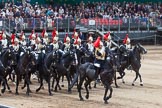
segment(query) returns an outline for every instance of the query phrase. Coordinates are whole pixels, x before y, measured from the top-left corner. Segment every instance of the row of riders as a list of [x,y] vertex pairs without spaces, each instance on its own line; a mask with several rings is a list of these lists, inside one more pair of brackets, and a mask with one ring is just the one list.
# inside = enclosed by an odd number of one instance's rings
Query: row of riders
[[[31,74],[35,74],[37,73],[40,84],[40,87],[35,91],[38,92],[42,88],[43,84],[43,79],[48,82],[48,87],[49,95],[52,95],[50,86],[51,78],[53,78],[52,85],[52,89],[54,88],[56,92],[58,86],[61,90],[59,83],[61,76],[66,76],[68,83],[68,92],[71,92],[71,89],[76,82],[79,94],[80,100],[83,100],[83,97],[81,95],[81,90],[83,82],[85,82],[86,96],[87,100],[89,97],[89,92],[87,87],[90,86],[91,81],[95,80],[99,78],[99,76],[105,88],[104,100],[106,104],[108,100],[112,94],[112,89],[111,85],[114,77],[116,77],[116,71],[118,71],[120,75],[119,79],[123,78],[125,74],[124,69],[131,65],[133,69],[136,73],[136,77],[132,85],[133,85],[139,75],[141,84],[142,86],[142,81],[141,76],[139,73],[139,69],[141,65],[140,62],[141,57],[140,56],[141,53],[146,53],[146,50],[139,44],[136,45],[132,51],[130,50],[131,46],[130,44],[130,40],[127,33],[122,45],[118,45],[113,41],[111,36],[109,32],[103,36],[103,42],[101,37],[98,37],[94,43],[92,35],[89,36],[87,40],[83,42],[79,37],[78,33],[74,29],[74,32],[71,39],[67,33],[63,41],[59,41],[58,33],[55,28],[52,32],[52,38],[53,39],[49,40],[48,34],[45,29],[42,32],[40,37],[33,31],[27,40],[23,32],[18,38],[13,32],[12,34],[10,43],[6,38],[6,33],[0,32],[1,61],[0,62],[0,81],[2,82],[3,88],[1,92],[4,93],[7,85],[8,90],[11,90],[7,82],[7,77],[14,81],[16,74],[16,94],[18,94],[18,86],[20,80],[24,79],[24,86],[21,88],[24,89],[27,85],[27,91],[26,93],[28,96],[31,91],[29,86]],[[107,96],[107,92],[110,88],[110,94],[111,95]],[[56,80],[56,86],[53,85]],[[129,57],[127,56],[129,51]],[[136,56],[136,59],[133,58]],[[116,82],[116,86],[118,86]]]

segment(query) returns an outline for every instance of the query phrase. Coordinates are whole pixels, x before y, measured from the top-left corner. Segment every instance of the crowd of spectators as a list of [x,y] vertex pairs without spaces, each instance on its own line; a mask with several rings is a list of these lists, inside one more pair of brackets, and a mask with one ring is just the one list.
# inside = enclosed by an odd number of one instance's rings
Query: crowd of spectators
[[27,18],[36,18],[47,19],[47,20],[51,25],[52,19],[58,18],[65,19],[69,18],[73,19],[77,21],[82,18],[88,19],[93,18],[101,18],[116,19],[120,18],[121,19],[126,23],[128,18],[139,19],[143,20],[144,21],[148,21],[150,18],[149,22],[150,21],[156,18],[161,18],[162,20],[162,4],[158,3],[141,3],[139,4],[135,2],[94,2],[90,3],[90,2],[87,3],[81,2],[78,4],[73,5],[69,4],[65,4],[59,5],[55,4],[47,5],[40,5],[36,2],[35,4],[31,4],[27,2],[23,2],[23,3],[19,1],[15,3],[13,2],[3,2],[3,0],[1,4],[0,2],[0,18],[5,18],[13,20],[16,23],[23,23],[24,19]]

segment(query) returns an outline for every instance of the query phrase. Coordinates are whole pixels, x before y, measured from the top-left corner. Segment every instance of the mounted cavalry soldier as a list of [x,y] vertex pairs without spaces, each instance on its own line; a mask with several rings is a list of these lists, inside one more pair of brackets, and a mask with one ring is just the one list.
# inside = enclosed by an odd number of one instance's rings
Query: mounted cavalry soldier
[[77,34],[76,29],[74,29],[74,32],[72,36],[72,40],[71,43],[74,44],[79,37],[78,36],[78,32]]
[[7,41],[5,33],[3,33],[2,36],[2,41],[1,39],[2,44],[1,42],[2,48],[7,48],[8,44],[8,41]]
[[58,50],[60,48],[58,42],[58,37],[56,35],[53,39],[51,45],[50,43],[51,49],[52,50]]
[[66,33],[66,35],[64,39],[64,44],[62,48],[62,51],[66,52],[70,50],[71,46],[70,39]]
[[26,47],[27,43],[26,42],[24,33],[22,32],[20,36],[20,44],[25,47]]
[[108,33],[104,35],[104,46],[109,49],[111,49],[112,45],[111,40],[111,36],[109,31]]
[[94,65],[100,69],[104,67],[101,66],[103,66],[105,58],[105,49],[103,45],[103,43],[100,39],[100,38],[99,36],[95,42],[94,41],[95,53],[95,61]]
[[79,38],[77,39],[76,39],[73,46],[77,49],[79,50],[82,46],[81,41],[81,39]]
[[[95,57],[94,65],[96,68],[96,72],[97,74],[101,73],[101,72],[104,67],[102,66],[104,66],[104,62],[106,53],[105,52],[105,48],[102,41],[101,42],[100,37],[98,37],[96,41],[94,43],[95,51],[95,55],[94,53]],[[99,82],[100,82],[100,80],[99,75],[96,81]]]
[[12,46],[16,54],[17,62],[18,62],[20,56],[21,50],[20,52],[20,47],[18,38],[15,38],[14,40],[14,44],[12,44]]
[[30,43],[29,41],[30,44],[28,45],[32,46],[35,45],[36,34],[35,36],[34,31],[33,29],[32,32],[30,36],[29,37]]
[[34,47],[34,51],[38,54],[42,52],[41,51],[44,46],[45,45],[42,45],[40,37],[37,37],[35,41]]
[[42,36],[42,42],[44,45],[48,45],[49,43],[48,34],[45,29],[44,31],[43,29]]
[[53,39],[58,36],[58,32],[55,27],[54,30],[52,32],[52,41],[53,43]]
[[14,32],[11,34],[11,44],[13,45],[15,41],[16,36]]
[[88,41],[86,45],[86,50],[91,53],[95,52],[94,51],[94,47],[92,41],[93,43],[93,37],[91,35],[88,39]]
[[131,49],[130,38],[129,38],[127,33],[123,41],[124,46],[125,44],[126,49],[129,49],[127,50]]

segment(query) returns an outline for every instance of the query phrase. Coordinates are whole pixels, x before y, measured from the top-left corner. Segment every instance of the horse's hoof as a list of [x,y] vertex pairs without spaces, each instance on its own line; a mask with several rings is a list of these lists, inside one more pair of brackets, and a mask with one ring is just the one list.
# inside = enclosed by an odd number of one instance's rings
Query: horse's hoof
[[132,86],[135,86],[135,84],[132,84]]
[[54,92],[58,92],[59,91],[55,89]]
[[37,88],[36,93],[39,91]]
[[16,91],[15,95],[19,95],[18,91],[17,93]]
[[90,87],[89,85],[89,89],[92,89],[91,85]]
[[62,90],[60,87],[59,90]]
[[61,85],[61,87],[64,87],[64,85]]
[[117,85],[116,88],[120,88],[121,87]]
[[54,92],[54,89],[52,89],[50,90]]
[[12,91],[10,90],[7,92],[12,93]]
[[29,93],[26,93],[26,96],[29,96]]
[[121,79],[121,77],[117,77],[117,79]]
[[124,84],[125,84],[125,81],[121,82]]
[[49,96],[53,96],[52,92],[51,94],[50,92]]
[[82,98],[80,98],[80,101],[84,101],[84,99]]
[[108,101],[103,102],[106,104],[108,104]]
[[140,84],[140,86],[143,86],[143,84]]
[[5,89],[1,89],[1,90],[2,95],[5,91]]
[[89,95],[86,95],[85,98],[88,99],[89,99]]
[[70,90],[68,90],[68,93],[71,94],[73,92]]

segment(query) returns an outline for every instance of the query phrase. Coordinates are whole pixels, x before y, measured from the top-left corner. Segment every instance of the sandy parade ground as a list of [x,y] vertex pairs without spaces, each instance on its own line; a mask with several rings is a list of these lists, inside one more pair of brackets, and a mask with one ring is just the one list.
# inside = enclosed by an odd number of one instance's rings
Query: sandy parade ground
[[[15,85],[11,82],[9,83],[11,87],[12,91],[12,93],[6,92],[0,96],[0,104],[7,105],[16,108],[162,108],[162,46],[145,46],[145,47],[148,51],[148,53],[142,57],[142,66],[140,70],[141,75],[142,75],[144,86],[140,86],[139,81],[139,79],[136,81],[135,86],[131,86],[131,84],[135,76],[135,72],[126,70],[125,82],[127,83],[123,84],[120,79],[119,81],[118,79],[118,83],[120,87],[121,88],[115,88],[114,84],[112,85],[113,87],[113,95],[111,99],[109,100],[109,104],[104,104],[103,99],[104,91],[104,87],[97,84],[97,88],[93,88],[90,92],[90,96],[89,100],[81,101],[79,101],[79,98],[78,93],[76,88],[75,86],[72,90],[72,94],[68,94],[67,91],[67,83],[65,80],[65,87],[61,89],[63,90],[57,92],[53,92],[54,96],[49,96],[48,94],[47,87],[47,83],[45,83],[45,89],[40,91],[39,93],[35,93],[36,88],[38,88],[39,84],[36,80],[32,80],[33,84],[31,85],[30,86],[33,93],[30,94],[30,96],[26,96],[26,89],[22,90],[21,89],[21,85],[22,87],[23,83],[20,84],[19,89],[19,95],[15,95]],[[82,91],[82,95],[85,96],[85,90]]]

